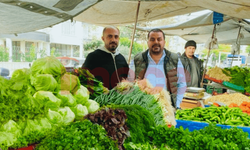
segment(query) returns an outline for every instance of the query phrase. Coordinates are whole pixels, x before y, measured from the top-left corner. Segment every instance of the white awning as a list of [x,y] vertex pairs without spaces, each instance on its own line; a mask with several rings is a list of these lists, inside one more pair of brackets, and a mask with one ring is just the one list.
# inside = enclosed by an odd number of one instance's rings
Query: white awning
[[[151,28],[143,27],[137,27],[138,30],[142,30],[147,31],[151,30],[153,28],[159,28],[163,30],[166,35],[174,36],[173,35],[179,36],[186,40],[194,40],[198,43],[205,43],[212,35],[214,27],[213,16],[213,12],[209,12],[205,14],[184,22],[163,26],[149,27]],[[218,41],[218,43],[228,44],[232,44],[236,43],[236,40],[239,32],[240,26],[241,28],[241,32],[240,32],[243,36],[240,40],[240,44],[243,45],[249,45],[250,43],[250,22],[246,20],[225,15],[223,17],[223,22],[216,24],[216,30],[215,34]]]

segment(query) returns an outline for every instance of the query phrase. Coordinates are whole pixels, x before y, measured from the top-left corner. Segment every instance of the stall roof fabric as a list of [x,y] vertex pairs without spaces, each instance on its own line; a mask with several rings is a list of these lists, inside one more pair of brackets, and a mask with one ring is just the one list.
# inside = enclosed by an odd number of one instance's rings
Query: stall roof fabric
[[70,19],[77,15],[91,6],[98,2],[98,0],[41,0],[14,0],[16,1],[8,0],[0,0],[0,34],[11,34],[28,32],[33,31],[51,26]]
[[[170,35],[171,36],[176,35],[181,37],[186,40],[194,40],[198,43],[205,43],[212,37],[213,29],[214,29],[213,14],[215,12],[209,12],[207,13],[187,21],[179,23],[164,26],[152,27],[137,27],[138,30],[142,30],[147,31],[151,30],[153,28],[159,28],[163,30],[166,35]],[[216,24],[215,36],[216,36],[218,43],[228,44],[232,44],[236,43],[236,40],[239,32],[240,26],[241,28],[240,33],[241,36],[239,44],[244,45],[249,45],[250,43],[250,22],[246,20],[228,16],[224,14],[223,18],[223,22]]]
[[[122,25],[134,23],[137,9],[138,0],[13,0],[0,0],[0,34],[21,33],[33,31],[54,25],[67,20],[72,19],[88,23],[99,25]],[[238,18],[248,18],[250,13],[250,0],[176,0],[141,0],[138,22],[143,22],[155,20],[184,14],[207,9]]]
[[[189,13],[208,9],[217,12],[230,16],[238,18],[249,18],[250,10],[250,0],[189,0],[144,0],[140,2],[140,6],[138,18],[138,22],[143,22],[181,15]],[[138,0],[103,0],[91,7],[73,19],[98,25],[119,25],[130,24],[135,22],[136,10],[137,10]]]

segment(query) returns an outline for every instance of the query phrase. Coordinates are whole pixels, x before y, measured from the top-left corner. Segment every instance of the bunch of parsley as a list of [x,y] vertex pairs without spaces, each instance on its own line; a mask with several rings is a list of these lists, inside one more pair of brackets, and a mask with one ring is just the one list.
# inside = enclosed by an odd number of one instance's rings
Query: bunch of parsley
[[118,146],[116,142],[111,139],[107,136],[107,133],[103,127],[97,124],[93,124],[88,120],[82,120],[84,121],[79,121],[75,122],[70,125],[61,128],[61,129],[54,133],[49,135],[37,145],[36,150],[74,150],[72,149],[79,150],[97,149],[114,150],[118,150]]

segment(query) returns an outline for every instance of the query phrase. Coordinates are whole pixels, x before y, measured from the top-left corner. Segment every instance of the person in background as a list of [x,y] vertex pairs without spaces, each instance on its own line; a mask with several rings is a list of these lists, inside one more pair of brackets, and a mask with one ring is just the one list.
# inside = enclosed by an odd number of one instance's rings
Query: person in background
[[122,79],[126,79],[127,77],[129,68],[127,63],[126,60],[122,54],[120,54],[118,49],[120,32],[118,28],[113,26],[108,26],[103,29],[102,41],[103,39],[104,45],[104,46],[99,48],[92,52],[88,54],[84,63],[81,67],[87,69],[95,76],[95,78],[102,82],[104,86],[108,88],[109,90],[116,86]]
[[185,70],[185,74],[187,83],[187,87],[200,87],[203,73],[203,62],[196,57],[194,55],[196,48],[196,42],[192,40],[188,40],[190,41],[187,41],[184,48],[185,48],[185,52],[182,54],[181,59],[183,66]]
[[[164,48],[165,44],[165,35],[163,31],[159,29],[151,29],[148,34],[148,42],[147,40],[148,49],[144,52],[138,53],[134,58],[133,66],[135,67],[130,69],[129,76],[129,80],[138,79],[142,79],[146,78],[150,83],[153,87],[157,87],[160,90],[164,89],[168,90],[171,96],[172,106],[177,109],[180,109],[180,105],[182,101],[186,88],[185,74],[184,71],[183,66],[177,54],[169,51]],[[131,73],[132,69],[135,71]]]

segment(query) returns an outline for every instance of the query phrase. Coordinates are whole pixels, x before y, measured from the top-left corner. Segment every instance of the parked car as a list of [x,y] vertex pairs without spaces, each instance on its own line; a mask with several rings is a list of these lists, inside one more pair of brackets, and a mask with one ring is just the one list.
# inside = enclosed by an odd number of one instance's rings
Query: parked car
[[72,72],[74,68],[78,68],[81,67],[85,59],[82,59],[70,57],[56,57],[64,66],[65,67],[67,72]]
[[10,73],[9,69],[5,68],[0,68],[0,75],[7,79],[10,79],[9,75]]

